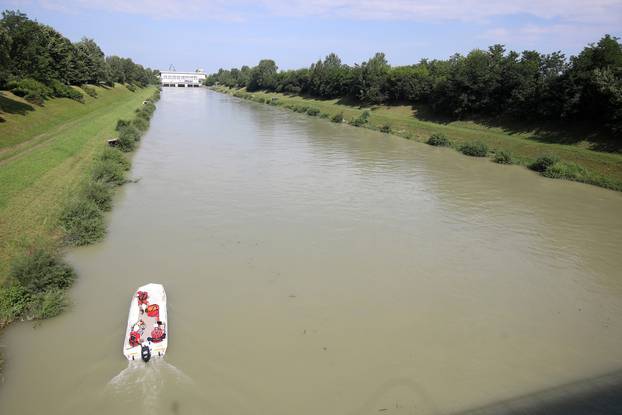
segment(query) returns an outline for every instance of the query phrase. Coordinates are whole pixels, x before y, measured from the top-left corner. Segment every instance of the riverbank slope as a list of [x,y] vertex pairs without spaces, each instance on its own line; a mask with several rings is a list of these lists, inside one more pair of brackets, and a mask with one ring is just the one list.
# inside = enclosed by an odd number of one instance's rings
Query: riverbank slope
[[46,101],[43,106],[36,106],[6,91],[0,93],[0,186],[0,284],[5,282],[13,259],[36,245],[55,246],[63,235],[57,223],[64,204],[77,190],[94,165],[97,157],[106,147],[106,140],[115,135],[116,120],[132,118],[136,109],[155,92],[155,87],[137,88],[133,92],[124,85],[117,85],[113,88],[96,87],[97,97],[85,96],[83,103],[63,98],[59,98]]
[[[326,100],[315,99],[301,96],[259,91],[248,93],[245,88],[237,89],[216,85],[213,90],[258,102],[281,106],[294,111],[338,121],[361,127],[387,132],[420,142],[427,142],[431,135],[441,133],[450,140],[450,146],[460,151],[467,145],[480,142],[488,148],[484,153],[503,164],[517,164],[531,167],[541,156],[550,156],[555,163],[549,171],[542,173],[550,177],[579,181],[615,190],[622,191],[622,154],[618,152],[603,152],[592,149],[598,144],[585,141],[568,140],[558,137],[555,142],[546,142],[541,133],[532,129],[520,132],[509,131],[501,127],[489,126],[471,121],[438,122],[424,119],[412,105],[381,105],[367,108],[338,99]],[[364,121],[361,116],[367,111],[369,115]],[[571,142],[574,144],[561,144],[565,142]]]

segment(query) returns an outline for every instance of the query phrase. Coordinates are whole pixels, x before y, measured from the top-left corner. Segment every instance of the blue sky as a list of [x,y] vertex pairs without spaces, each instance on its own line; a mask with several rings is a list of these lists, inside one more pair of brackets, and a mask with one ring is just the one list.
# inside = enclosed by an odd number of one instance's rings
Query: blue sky
[[542,52],[562,51],[567,54],[576,54],[588,43],[596,41],[605,33],[622,36],[622,0],[425,0],[126,0],[0,0],[0,9],[20,9],[34,19],[54,27],[72,40],[78,40],[83,36],[94,38],[107,55],[114,54],[132,58],[137,62],[153,68],[166,69],[173,63],[178,70],[190,70],[200,67],[212,73],[219,68],[255,64],[261,58],[274,58],[281,69],[302,67],[334,51],[348,64],[364,61],[378,51],[383,51],[392,65],[415,63],[422,58],[446,58],[455,52],[464,53],[475,48],[484,48],[495,43],[501,43],[514,50],[535,49]]

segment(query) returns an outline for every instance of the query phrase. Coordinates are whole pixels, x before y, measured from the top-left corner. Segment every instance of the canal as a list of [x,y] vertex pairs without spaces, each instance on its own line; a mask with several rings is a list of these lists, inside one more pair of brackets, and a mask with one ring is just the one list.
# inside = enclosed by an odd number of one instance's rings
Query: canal
[[[452,414],[620,370],[622,366],[622,194],[583,184],[546,179],[521,167],[505,166],[368,130],[341,125],[201,89],[165,89],[150,127],[133,159],[132,182],[121,189],[109,218],[109,233],[104,242],[67,253],[80,276],[71,292],[72,306],[63,316],[38,324],[14,324],[1,338],[7,360],[0,395],[1,414],[199,414]],[[121,352],[130,298],[135,288],[149,282],[163,283],[169,298],[169,351],[164,361],[128,366]]]

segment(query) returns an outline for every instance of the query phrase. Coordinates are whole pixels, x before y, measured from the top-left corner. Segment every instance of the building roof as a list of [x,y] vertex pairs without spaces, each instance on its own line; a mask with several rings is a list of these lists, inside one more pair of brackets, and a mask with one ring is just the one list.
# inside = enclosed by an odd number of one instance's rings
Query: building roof
[[193,71],[172,71],[164,70],[159,72],[162,74],[168,74],[187,75],[206,75],[205,72]]

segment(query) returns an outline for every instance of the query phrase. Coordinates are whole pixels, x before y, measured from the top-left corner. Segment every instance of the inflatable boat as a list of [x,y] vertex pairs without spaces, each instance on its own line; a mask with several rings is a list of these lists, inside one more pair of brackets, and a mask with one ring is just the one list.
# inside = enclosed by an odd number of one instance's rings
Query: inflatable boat
[[132,297],[129,312],[127,328],[123,348],[123,353],[128,360],[142,360],[147,362],[153,357],[163,357],[166,352],[168,341],[168,332],[166,298],[164,287],[160,284],[151,283],[138,288]]

